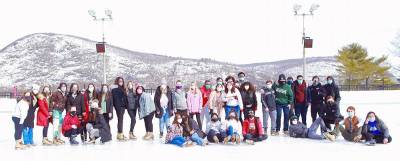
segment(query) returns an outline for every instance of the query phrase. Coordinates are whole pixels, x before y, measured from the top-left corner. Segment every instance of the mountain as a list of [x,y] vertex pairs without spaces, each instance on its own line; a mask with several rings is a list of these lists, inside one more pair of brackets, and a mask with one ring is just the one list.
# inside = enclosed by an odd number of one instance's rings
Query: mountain
[[[21,38],[13,42],[4,48],[0,50],[0,71],[4,74],[0,78],[0,87],[9,86],[13,84],[19,86],[28,86],[32,83],[43,84],[58,84],[60,81],[68,83],[76,82],[82,84],[90,82],[101,83],[103,67],[102,60],[102,55],[96,53],[95,48],[96,41],[75,36],[51,33],[36,33]],[[168,82],[172,85],[175,80],[180,79],[188,83],[195,80],[202,80],[209,79],[214,80],[218,77],[225,77],[229,75],[236,75],[240,71],[247,73],[248,79],[260,85],[267,79],[276,78],[279,73],[295,76],[302,72],[302,59],[295,59],[272,62],[240,65],[216,61],[207,58],[199,59],[193,59],[173,57],[132,51],[111,45],[106,45],[106,53],[107,79],[108,83],[112,83],[117,76],[121,76],[129,80],[140,82],[144,85],[149,88],[157,86],[162,78],[166,78]],[[336,69],[337,61],[332,57],[315,57],[313,58],[307,58],[308,66],[307,76],[319,75],[324,77],[328,75],[337,75]]]

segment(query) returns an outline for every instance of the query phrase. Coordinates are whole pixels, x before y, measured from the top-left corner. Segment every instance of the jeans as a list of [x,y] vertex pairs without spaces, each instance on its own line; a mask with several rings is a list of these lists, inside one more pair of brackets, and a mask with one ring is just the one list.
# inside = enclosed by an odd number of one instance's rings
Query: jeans
[[162,110],[163,108],[163,114],[161,118],[160,117],[159,122],[160,133],[161,135],[164,131],[164,126],[166,130],[167,130],[169,126],[170,120],[169,111],[168,113],[167,107],[163,107]]
[[175,136],[172,140],[167,143],[175,145],[182,147],[184,146],[182,145],[184,145],[186,141],[184,137],[180,136]]
[[306,120],[307,120],[306,116],[307,117],[308,106],[307,108],[306,104],[296,104],[295,107],[295,114],[299,119],[301,115],[301,117],[302,123],[306,125],[307,125]]
[[[324,122],[322,118],[317,118],[311,125],[309,129],[308,130],[308,138],[320,140],[324,139],[324,136],[322,134],[326,132],[327,130],[327,129]],[[319,135],[318,136],[317,132],[319,126],[321,130],[321,135]]]
[[215,135],[217,137],[219,141],[224,141],[222,140],[226,137],[226,133],[225,131],[221,131],[217,132],[217,131],[211,129],[208,133],[207,136],[207,140],[210,142],[214,142],[214,139],[213,139]]
[[202,138],[200,137],[199,136],[197,133],[193,133],[191,137],[192,142],[193,141],[198,145],[203,145],[204,142]]
[[12,120],[14,123],[15,130],[14,137],[15,140],[20,140],[22,136],[22,134],[23,124],[20,124],[20,118],[14,117],[12,117]]
[[[206,119],[206,124],[211,121],[210,110],[208,106],[206,106],[201,110],[200,117],[201,124],[203,124],[204,118]],[[201,130],[203,129],[201,128],[200,128]]]
[[283,110],[284,118],[284,126],[283,130],[286,131],[288,131],[289,117],[289,109],[288,105],[277,105],[277,109],[276,126],[276,131],[280,131],[281,127],[281,118],[282,112]]
[[225,119],[228,119],[229,118],[229,114],[231,110],[235,111],[237,113],[238,119],[240,116],[240,109],[239,105],[235,106],[227,106],[229,105],[225,106]]
[[268,120],[270,116],[271,122],[271,132],[274,131],[276,131],[276,120],[277,112],[276,110],[272,111],[265,111],[265,108],[263,111],[263,127],[266,134],[268,127]]
[[61,134],[60,136],[62,126],[63,120],[62,112],[57,110],[53,110],[52,116],[53,118],[53,137],[56,138],[60,138]]
[[196,117],[196,121],[198,124],[200,129],[202,129],[202,125],[200,117],[200,114],[198,113],[190,113],[190,118],[192,118],[192,120],[195,115]]
[[23,140],[25,145],[31,144],[35,144],[33,142],[33,128],[28,127],[24,127],[23,132]]
[[269,137],[266,135],[260,135],[262,136],[250,134],[246,134],[244,137],[244,140],[251,140],[255,142],[259,142],[267,139]]

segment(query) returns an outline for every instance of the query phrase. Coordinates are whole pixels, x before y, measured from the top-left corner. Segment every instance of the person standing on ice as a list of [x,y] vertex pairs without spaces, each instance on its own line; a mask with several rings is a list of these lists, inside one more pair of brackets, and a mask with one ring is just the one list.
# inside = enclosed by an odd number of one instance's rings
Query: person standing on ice
[[114,86],[114,87],[111,92],[112,93],[113,101],[113,105],[115,109],[117,116],[118,121],[117,126],[118,132],[117,136],[117,140],[122,141],[126,141],[127,139],[128,138],[124,136],[123,131],[123,118],[128,105],[127,97],[126,92],[124,80],[122,77],[118,77],[115,79]]
[[34,142],[33,141],[33,132],[35,116],[35,112],[39,105],[38,106],[38,101],[37,97],[39,93],[40,87],[39,85],[33,84],[31,88],[31,92],[30,96],[31,96],[30,104],[27,115],[25,119],[23,125],[24,123],[23,134],[24,144],[28,146],[35,146]]
[[281,128],[281,124],[282,120],[281,121],[282,110],[283,112],[283,130],[285,135],[288,135],[289,117],[289,110],[292,108],[291,105],[293,101],[293,93],[291,87],[291,86],[286,83],[286,78],[284,74],[280,74],[278,78],[278,84],[274,84],[273,88],[275,91],[277,112],[276,127],[277,134],[279,134],[279,132]]
[[248,114],[250,110],[255,111],[257,110],[257,106],[258,104],[257,99],[256,92],[255,88],[253,84],[249,82],[245,82],[241,84],[240,91],[242,99],[243,105],[243,110],[244,118],[246,119],[248,118]]
[[61,138],[61,134],[60,136],[63,120],[63,116],[62,114],[65,108],[67,97],[67,84],[65,83],[60,83],[58,87],[56,92],[52,94],[51,98],[51,102],[49,108],[49,110],[52,116],[53,128],[53,144],[56,145],[64,144],[65,143]]
[[51,94],[49,86],[44,86],[42,91],[43,92],[38,94],[38,104],[39,108],[37,114],[37,126],[41,126],[43,127],[42,136],[43,136],[42,143],[44,145],[52,145],[52,143],[47,137],[49,122],[51,121],[50,118],[51,116],[49,110],[50,98]]
[[[326,79],[326,83],[323,87],[325,91],[326,96],[332,96],[338,107],[340,110],[340,100],[341,102],[340,90],[336,83],[335,82],[334,78],[332,76],[328,76]],[[327,97],[325,97],[325,100],[327,100]]]
[[361,139],[362,138],[361,131],[362,130],[360,126],[362,125],[362,122],[360,118],[355,115],[355,109],[353,106],[349,106],[346,111],[348,117],[345,118],[344,121],[341,122],[335,125],[335,127],[333,131],[336,136],[336,138],[341,134],[345,140],[355,142],[359,142]]
[[307,103],[307,84],[304,80],[302,75],[298,75],[297,78],[297,80],[293,82],[292,88],[294,96],[294,100],[293,102],[295,111],[295,115],[299,118],[301,117],[302,121],[306,126],[308,124],[306,123],[307,117],[308,108]]
[[318,116],[321,116],[321,109],[323,108],[325,100],[325,91],[322,85],[321,84],[318,76],[313,76],[312,81],[313,82],[312,85],[307,88],[307,98],[308,106],[311,106],[311,113],[312,121],[314,122],[316,119],[318,113]]
[[270,117],[271,123],[271,130],[270,132],[272,136],[275,136],[279,134],[276,131],[276,117],[277,113],[276,108],[276,101],[275,92],[272,88],[272,80],[267,80],[266,83],[266,87],[261,90],[262,114],[263,112],[263,124],[264,132],[267,133],[268,125],[268,120]]
[[[223,98],[226,103],[225,108],[225,119],[227,119],[229,118],[229,114],[231,110],[235,111],[237,113],[236,116],[238,116],[239,121],[241,117],[240,118],[241,112],[239,111],[243,110],[243,104],[241,95],[239,89],[237,89],[234,85],[234,78],[230,76],[228,76],[226,80],[227,80],[227,82],[225,88],[224,95],[225,97]],[[240,122],[242,122],[241,120]]]
[[237,85],[238,89],[241,85],[247,81],[246,78],[246,76],[244,72],[239,72],[237,76],[238,76],[238,82],[237,80],[238,86]]
[[222,111],[224,107],[224,103],[223,98],[225,97],[224,94],[225,94],[224,90],[225,88],[223,84],[217,84],[215,88],[216,89],[211,92],[208,102],[209,100],[209,106],[211,111],[212,109],[212,113],[215,113],[219,115],[217,116],[221,116],[221,111]]
[[154,101],[156,108],[156,117],[159,118],[159,124],[160,136],[158,137],[162,138],[164,133],[164,126],[167,131],[170,124],[170,119],[173,115],[173,106],[172,93],[170,89],[167,85],[167,81],[164,79],[161,80],[161,85],[157,87],[154,97]]
[[134,129],[136,124],[136,117],[139,105],[138,104],[138,99],[137,101],[134,85],[132,81],[128,81],[127,86],[127,97],[128,105],[127,110],[131,120],[130,124],[129,137],[130,140],[137,140],[137,138],[134,133]]
[[156,110],[154,102],[154,98],[148,93],[146,93],[143,86],[139,85],[136,88],[136,93],[139,100],[139,109],[138,107],[139,117],[140,119],[144,119],[146,133],[144,137],[143,135],[143,140],[154,140],[153,128],[153,124],[152,121]]
[[202,122],[200,118],[200,115],[202,108],[203,103],[202,94],[200,90],[199,88],[198,90],[197,84],[194,82],[192,82],[189,90],[187,96],[187,100],[188,110],[191,118],[193,119],[194,116],[196,116],[196,118],[199,128],[202,129]]
[[[329,133],[322,118],[318,118],[311,124],[310,128],[307,128],[307,126],[297,120],[299,119],[295,115],[291,117],[290,122],[289,131],[289,135],[290,137],[299,138],[307,138],[319,140],[327,139],[331,141],[333,141],[335,140],[335,136]],[[321,131],[321,134],[317,134],[317,131],[319,127]]]
[[[70,90],[68,95],[67,98],[67,104],[66,102],[67,110],[69,110],[73,105],[76,109],[76,114],[81,124],[84,124],[85,120],[88,116],[89,110],[86,109],[84,98],[84,94],[81,93],[83,92],[79,92],[79,88],[78,84],[74,83],[73,82],[70,86]],[[83,130],[83,129],[79,131],[82,132],[81,137],[82,142],[85,142],[85,136],[86,130]],[[85,128],[84,126],[83,128]]]
[[188,109],[187,98],[186,100],[187,93],[184,91],[182,82],[181,80],[177,80],[176,83],[176,87],[174,92],[173,93],[173,104],[174,110],[175,112],[180,114],[181,116],[185,114],[188,114]]
[[83,98],[84,97],[85,112],[84,117],[82,123],[83,130],[84,136],[83,134],[85,142],[88,141],[86,125],[88,122],[90,110],[90,105],[91,105],[93,100],[97,99],[98,95],[94,84],[93,83],[89,83],[87,88],[88,89],[84,90]]
[[110,125],[109,123],[111,119],[112,121],[113,115],[113,103],[111,93],[109,92],[109,88],[107,84],[103,84],[102,83],[101,90],[98,96],[99,104],[98,106],[101,108],[102,114],[105,121],[109,129],[110,129]]
[[14,127],[15,131],[14,134],[14,138],[16,142],[15,147],[16,150],[25,149],[26,147],[23,143],[21,137],[22,137],[23,123],[28,113],[30,103],[31,99],[30,92],[25,92],[22,98],[16,105],[14,110],[12,114],[12,120],[14,123]]
[[375,145],[376,143],[380,143],[385,144],[389,143],[392,141],[392,137],[390,136],[388,127],[386,125],[375,113],[375,112],[370,111],[367,115],[364,124],[362,128],[362,135],[366,140],[365,144],[371,146]]
[[206,125],[209,121],[210,123],[211,118],[210,113],[211,115],[212,111],[210,108],[210,104],[209,101],[211,92],[213,91],[211,81],[209,80],[205,80],[204,84],[200,89],[200,90],[202,94],[202,109],[200,115],[200,119],[202,126],[203,124],[204,117],[206,120]]
[[68,137],[71,145],[77,145],[79,144],[75,139],[79,134],[82,135],[82,130],[80,121],[77,115],[77,108],[74,106],[70,106],[69,111],[66,115],[63,122],[62,129],[62,134],[66,137]]

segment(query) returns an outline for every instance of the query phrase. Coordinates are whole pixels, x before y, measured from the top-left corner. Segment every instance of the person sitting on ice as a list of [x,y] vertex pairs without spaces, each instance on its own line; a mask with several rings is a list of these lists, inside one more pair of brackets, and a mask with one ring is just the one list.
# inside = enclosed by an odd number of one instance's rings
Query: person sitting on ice
[[[327,139],[331,141],[334,141],[336,137],[328,132],[327,133],[327,128],[322,118],[318,118],[311,124],[310,128],[306,128],[308,127],[302,123],[298,121],[298,117],[294,115],[290,119],[289,131],[289,135],[290,137],[299,138],[307,138],[319,140]],[[318,127],[320,127],[321,131],[321,135],[319,134],[317,134]]]
[[[218,144],[218,143],[223,141],[226,136],[226,132],[224,124],[221,122],[219,117],[217,113],[212,113],[211,116],[211,121],[207,123],[206,129],[205,133],[207,134],[207,140],[210,142]],[[218,111],[213,111],[216,112]]]
[[76,108],[75,106],[71,106],[69,111],[66,115],[62,126],[62,134],[66,137],[68,137],[71,145],[76,145],[80,144],[74,139],[82,132],[82,130],[80,126],[80,122],[76,112]]
[[228,144],[229,142],[233,143],[240,144],[241,140],[240,132],[242,131],[242,126],[239,120],[239,118],[236,111],[235,110],[231,110],[228,115],[228,118],[225,123],[226,127],[225,126],[227,136],[224,140],[224,144]]
[[341,121],[343,120],[343,116],[341,115],[339,107],[332,96],[327,96],[326,99],[327,100],[325,105],[322,107],[321,112],[321,116],[320,116],[323,120],[326,126],[329,130],[332,130],[331,125],[332,124],[336,124]]
[[262,124],[258,116],[256,118],[253,110],[249,110],[248,113],[248,118],[246,118],[243,122],[243,124],[242,133],[244,137],[244,141],[249,144],[254,144],[254,142],[257,142],[262,141],[267,139],[267,135],[264,134],[264,132]]
[[341,134],[345,140],[349,141],[358,142],[360,141],[362,137],[361,132],[361,126],[362,122],[359,117],[358,118],[355,114],[355,109],[353,106],[349,106],[346,110],[348,117],[344,119],[344,120],[337,124],[335,124],[335,128],[334,128],[333,132],[336,137],[336,138]]
[[375,145],[376,143],[380,143],[385,144],[389,143],[392,141],[392,137],[390,136],[388,128],[385,124],[375,113],[376,112],[370,112],[368,113],[366,119],[362,128],[362,135],[366,140],[366,145]]
[[101,139],[100,138],[101,143],[104,143],[110,141],[112,136],[111,135],[110,129],[107,124],[102,113],[103,113],[102,110],[98,105],[99,103],[97,99],[94,99],[91,103],[90,107],[91,111],[89,115],[89,120],[87,125],[86,123],[86,128],[89,134],[90,141],[88,142],[91,143],[95,143],[98,138],[100,137]]

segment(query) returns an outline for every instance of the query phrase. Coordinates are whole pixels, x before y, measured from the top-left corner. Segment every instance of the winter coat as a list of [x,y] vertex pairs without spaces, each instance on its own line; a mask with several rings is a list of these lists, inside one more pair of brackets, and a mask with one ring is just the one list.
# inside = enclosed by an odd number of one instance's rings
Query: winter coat
[[155,111],[155,106],[153,98],[150,94],[143,92],[139,97],[139,106],[140,104],[139,111],[139,118],[142,119],[146,116]]
[[94,122],[88,122],[92,124],[94,128],[99,130],[99,135],[101,138],[101,142],[106,142],[111,140],[112,138],[111,132],[109,127],[106,122],[103,115],[101,114],[96,114],[96,118]]
[[[105,96],[106,107],[106,111],[101,111],[104,113],[109,113],[113,114],[113,100],[111,95],[111,93],[107,99],[107,96]],[[99,94],[98,97],[99,104],[98,107],[102,108],[102,94]],[[110,120],[112,118],[111,116]]]
[[187,100],[188,108],[189,113],[200,113],[200,111],[202,108],[203,101],[201,93],[199,93],[193,94],[192,92],[188,92],[187,96]]
[[210,95],[209,100],[208,99],[209,104],[208,104],[210,109],[214,110],[214,113],[218,111],[218,109],[222,109],[223,108],[225,103],[224,102],[223,98],[225,97],[225,92],[222,91],[220,95],[218,97],[218,93],[216,91],[212,91]]
[[112,95],[113,99],[113,104],[115,108],[119,108],[126,109],[128,104],[126,92],[121,88],[117,87],[119,88],[115,88],[111,90]]
[[336,103],[331,103],[333,104],[325,104],[321,110],[321,116],[319,116],[325,120],[323,121],[335,121],[340,118],[344,119],[343,118],[340,112],[340,110],[337,105]]
[[[243,108],[246,109],[252,109],[254,111],[258,110],[257,109],[257,100],[256,93],[254,92],[250,92],[242,91],[241,94],[243,104]],[[250,106],[252,107],[247,107]]]
[[275,89],[276,103],[278,105],[288,105],[293,103],[293,93],[290,85],[289,85],[285,83],[283,84],[274,84],[273,87],[274,91]]
[[332,84],[328,84],[328,83],[323,86],[323,87],[325,91],[326,96],[333,96],[333,97],[335,101],[336,102],[340,102],[341,99],[339,87],[336,84],[333,78],[331,77],[329,77],[333,80]]
[[95,99],[97,99],[97,95],[95,92],[94,96],[88,93],[88,91],[86,91],[83,96],[84,96],[85,112],[85,113],[83,118],[84,122],[88,122],[90,110],[90,106],[91,102]]
[[229,91],[228,89],[228,92],[224,94],[225,98],[224,97],[224,102],[226,102],[226,105],[229,106],[239,106],[242,111],[243,107],[243,103],[242,98],[240,92],[237,88],[235,88],[235,92],[233,94],[230,89]]
[[202,100],[203,98],[202,103],[202,107],[204,107],[208,106],[209,102],[208,102],[210,95],[212,91],[212,90],[211,88],[207,90],[205,85],[203,85],[200,89],[200,90],[202,94]]
[[166,143],[168,143],[173,140],[176,136],[183,136],[183,127],[178,124],[172,124],[168,129],[168,131],[166,135],[166,140],[165,138]]
[[[383,134],[384,138],[389,138],[390,136],[388,128],[384,122],[382,120],[375,116],[375,119],[377,123],[376,125],[377,129],[378,130]],[[369,133],[370,126],[368,124],[364,124],[362,128],[362,134],[364,134],[364,135]]]
[[289,129],[289,134],[291,137],[300,138],[307,138],[308,130],[307,126],[300,122],[296,123],[298,124],[290,124]]
[[205,134],[206,132],[207,134],[211,131],[209,130],[213,130],[217,133],[220,133],[220,131],[225,131],[226,129],[226,128],[222,122],[218,120],[218,121],[215,122],[211,121],[207,123]]
[[83,119],[83,115],[87,113],[85,105],[84,96],[79,92],[77,92],[77,96],[76,94],[75,99],[71,93],[67,96],[67,104],[66,102],[67,111],[69,111],[72,106],[75,106],[76,108],[76,112],[78,117],[82,117]]
[[312,104],[324,104],[324,100],[326,95],[323,87],[320,82],[316,85],[310,85],[307,90],[307,102],[311,103]]
[[66,107],[66,102],[67,98],[66,94],[59,89],[58,88],[57,92],[53,93],[51,97],[52,102],[51,103],[50,108],[49,106],[49,111],[58,110],[56,111],[63,112]]
[[26,127],[34,128],[34,124],[35,114],[36,109],[38,108],[37,97],[32,95],[31,98],[29,107],[28,112],[23,124],[25,128]]
[[62,126],[62,133],[64,136],[66,132],[72,129],[72,125],[78,126],[76,127],[78,128],[80,127],[80,123],[79,119],[77,115],[73,116],[71,116],[69,112],[65,115],[64,120]]
[[39,94],[38,97],[38,104],[39,108],[37,114],[37,125],[40,126],[44,126],[44,127],[48,126],[48,122],[50,117],[49,110],[49,108],[47,100],[42,94]]
[[305,81],[302,82],[302,84],[299,84],[298,81],[295,81],[292,86],[293,86],[294,101],[295,106],[297,104],[303,104],[307,103],[307,85]]
[[29,102],[28,102],[24,100],[20,100],[16,105],[14,110],[12,114],[13,117],[20,118],[20,123],[18,124],[23,124],[24,121],[28,113],[29,107]]
[[353,118],[349,117],[348,116],[345,120],[344,118],[344,124],[345,130],[346,130],[350,133],[357,133],[361,127],[359,127],[359,125],[361,122],[361,121],[357,116],[353,116]]
[[275,92],[272,88],[268,89],[269,88],[264,88],[264,93],[261,94],[261,99],[263,106],[262,106],[264,111],[266,107],[270,111],[275,111],[276,109],[276,101]]
[[[157,118],[161,118],[163,116],[163,112],[164,112],[161,106],[161,102],[160,102],[162,94],[161,87],[162,86],[158,86],[155,93],[154,97],[154,101],[156,109],[157,114],[156,115]],[[173,104],[172,93],[169,87],[167,85],[167,91],[166,95],[168,99],[168,104],[167,111],[170,117],[173,116],[173,109],[174,111]]]
[[136,95],[134,91],[132,90],[128,90],[127,94],[128,110],[135,110],[136,108]]
[[178,110],[184,110],[188,109],[188,107],[186,97],[186,93],[182,90],[176,90],[173,94],[173,107]]
[[[256,135],[260,136],[264,134],[263,127],[263,126],[259,118],[257,117],[252,118],[254,119],[253,122],[254,120],[255,127],[254,131]],[[242,133],[243,135],[244,136],[251,133],[250,128],[250,122],[251,122],[250,118],[248,118],[244,120],[243,123]]]

